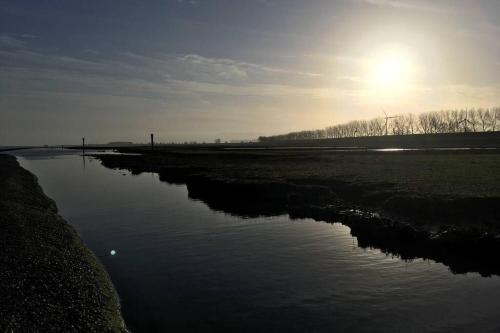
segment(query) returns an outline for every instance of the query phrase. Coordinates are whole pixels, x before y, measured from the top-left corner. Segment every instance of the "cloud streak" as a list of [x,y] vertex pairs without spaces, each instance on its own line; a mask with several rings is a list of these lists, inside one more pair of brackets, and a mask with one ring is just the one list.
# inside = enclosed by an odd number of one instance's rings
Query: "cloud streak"
[[242,62],[231,59],[207,58],[196,54],[178,55],[167,55],[160,58],[156,58],[124,52],[122,59],[118,60],[95,61],[67,56],[45,54],[24,50],[0,50],[0,60],[2,76],[1,81],[10,82],[10,88],[4,90],[3,94],[16,92],[51,91],[77,93],[107,94],[111,96],[131,96],[162,99],[176,95],[258,96],[276,97],[290,95],[303,95],[321,97],[326,96],[326,89],[304,85],[304,77],[315,79],[318,75],[275,68]]
[[325,92],[320,86],[321,75],[273,67],[226,58],[205,57],[197,54],[159,54],[155,56],[149,56],[128,52],[123,52],[112,56],[104,57],[96,50],[82,52],[88,57],[77,57],[64,55],[43,53],[29,48],[26,41],[5,35],[0,40],[0,63],[4,85],[11,87],[2,93],[16,89],[17,93],[35,90],[76,92],[85,90],[89,93],[99,94],[143,96],[147,98],[163,98],[167,95],[178,94],[197,94],[245,96],[269,96],[298,95],[325,96]]
[[26,40],[29,39],[35,38],[37,37],[33,35],[23,34],[11,34],[3,33],[1,34],[0,35],[0,48],[19,49],[27,47],[28,43]]
[[349,0],[358,3],[362,3],[377,6],[386,7],[390,7],[399,9],[416,10],[421,11],[440,12],[444,12],[446,9],[432,5],[427,4],[423,1],[415,2],[417,1],[413,1],[387,0]]

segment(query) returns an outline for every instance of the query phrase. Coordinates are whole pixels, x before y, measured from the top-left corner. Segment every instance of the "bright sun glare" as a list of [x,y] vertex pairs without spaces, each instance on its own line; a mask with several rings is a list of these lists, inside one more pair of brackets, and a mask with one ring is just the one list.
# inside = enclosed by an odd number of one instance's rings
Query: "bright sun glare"
[[379,54],[372,59],[371,64],[371,76],[370,81],[373,86],[378,89],[394,89],[399,88],[408,83],[411,78],[412,68],[411,62],[408,56],[403,52],[399,50],[391,50]]
[[379,85],[383,86],[387,86],[395,84],[399,82],[403,77],[404,65],[401,59],[397,58],[389,58],[384,60],[377,64],[375,76],[377,81]]

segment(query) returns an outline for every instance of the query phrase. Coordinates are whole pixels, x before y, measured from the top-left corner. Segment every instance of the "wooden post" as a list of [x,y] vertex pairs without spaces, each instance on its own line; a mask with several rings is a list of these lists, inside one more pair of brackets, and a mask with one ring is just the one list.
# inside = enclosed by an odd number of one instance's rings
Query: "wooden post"
[[85,153],[85,139],[86,138],[82,137],[82,148],[83,156]]
[[154,137],[153,133],[150,134],[151,138],[151,149],[153,152],[154,148]]

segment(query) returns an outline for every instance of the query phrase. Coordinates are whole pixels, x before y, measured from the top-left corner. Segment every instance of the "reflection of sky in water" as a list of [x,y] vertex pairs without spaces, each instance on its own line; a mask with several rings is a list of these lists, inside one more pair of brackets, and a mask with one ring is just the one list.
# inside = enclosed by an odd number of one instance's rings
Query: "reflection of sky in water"
[[[500,277],[483,278],[476,274],[454,275],[443,265],[429,261],[417,260],[409,263],[384,255],[380,251],[359,249],[346,226],[316,222],[309,219],[291,220],[286,216],[244,219],[213,211],[201,202],[189,200],[186,187],[169,185],[159,181],[157,175],[148,173],[135,176],[126,171],[110,170],[101,166],[99,161],[86,157],[84,170],[81,156],[68,154],[41,159],[43,152],[22,152],[27,157],[19,159],[22,165],[37,175],[42,186],[48,195],[55,199],[62,215],[75,226],[89,246],[104,262],[121,296],[127,321],[134,332],[191,331],[223,330],[270,331],[389,331],[491,331],[499,328],[498,313],[500,306]],[[116,255],[108,255],[115,249]]]

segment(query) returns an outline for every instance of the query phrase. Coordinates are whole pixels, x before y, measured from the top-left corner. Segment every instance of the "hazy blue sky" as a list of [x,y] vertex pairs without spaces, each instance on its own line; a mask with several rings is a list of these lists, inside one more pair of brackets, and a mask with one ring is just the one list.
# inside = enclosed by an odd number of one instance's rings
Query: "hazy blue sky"
[[309,1],[289,0],[163,0],[159,1],[119,0],[51,0],[0,0],[0,144],[75,143],[84,135],[90,143],[121,140],[146,141],[149,132],[155,132],[158,139],[165,141],[231,139],[242,139],[303,129],[318,128],[352,119],[364,119],[380,115],[382,107],[392,113],[427,111],[445,108],[500,106],[500,1],[460,0],[427,1],[367,0]]

